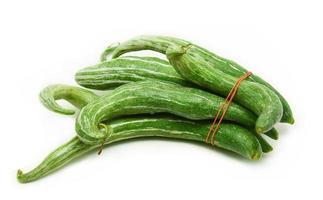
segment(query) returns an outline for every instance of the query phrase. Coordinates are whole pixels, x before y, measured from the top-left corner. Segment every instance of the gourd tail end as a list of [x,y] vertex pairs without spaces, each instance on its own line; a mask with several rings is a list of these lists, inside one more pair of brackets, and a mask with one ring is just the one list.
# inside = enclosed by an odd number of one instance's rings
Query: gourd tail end
[[100,57],[100,61],[102,62],[106,61],[108,56],[111,56],[114,50],[119,46],[120,46],[120,44],[118,41],[117,43],[113,43],[107,47],[101,55]]
[[166,52],[166,56],[169,58],[173,58],[179,56],[180,56],[186,53],[188,49],[193,45],[189,44],[184,46],[177,45],[173,45],[167,48]]
[[17,180],[21,183],[26,183],[29,181],[25,180],[23,171],[19,169],[18,171],[17,169],[17,173],[16,177],[17,175]]
[[259,160],[261,158],[262,154],[262,153],[257,151],[257,152],[254,153],[251,158],[253,160]]

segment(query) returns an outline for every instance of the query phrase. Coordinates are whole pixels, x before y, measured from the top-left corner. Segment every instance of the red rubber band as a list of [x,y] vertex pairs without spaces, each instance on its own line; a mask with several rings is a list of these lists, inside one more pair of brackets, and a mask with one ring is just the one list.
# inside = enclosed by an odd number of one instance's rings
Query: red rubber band
[[[214,145],[216,135],[219,129],[225,115],[228,109],[232,102],[234,97],[237,92],[240,85],[242,81],[249,77],[249,76],[253,73],[248,71],[247,73],[246,73],[238,79],[232,88],[224,101],[221,105],[220,108],[217,113],[211,126],[206,138],[205,142]],[[221,112],[222,112],[222,114],[219,120],[219,122],[218,119]],[[214,130],[215,123],[216,124],[217,124],[215,128]],[[212,140],[209,142],[210,138]],[[225,106],[226,104],[226,108]]]

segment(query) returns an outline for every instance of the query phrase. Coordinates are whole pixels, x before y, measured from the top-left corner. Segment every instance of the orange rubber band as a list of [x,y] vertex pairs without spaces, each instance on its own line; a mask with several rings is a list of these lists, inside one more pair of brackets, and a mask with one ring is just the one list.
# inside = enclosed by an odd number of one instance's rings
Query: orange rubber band
[[[225,100],[221,105],[220,108],[217,113],[211,126],[206,138],[205,142],[214,145],[216,135],[219,129],[225,115],[228,109],[232,102],[234,97],[237,92],[240,85],[242,81],[249,77],[249,76],[253,73],[248,71],[247,73],[246,73],[238,79],[230,91]],[[218,119],[221,112],[222,112],[222,114],[219,120],[219,122]],[[217,124],[215,128],[214,130],[215,123],[216,124]],[[210,138],[212,140],[209,142]],[[226,104],[226,108],[225,106]]]

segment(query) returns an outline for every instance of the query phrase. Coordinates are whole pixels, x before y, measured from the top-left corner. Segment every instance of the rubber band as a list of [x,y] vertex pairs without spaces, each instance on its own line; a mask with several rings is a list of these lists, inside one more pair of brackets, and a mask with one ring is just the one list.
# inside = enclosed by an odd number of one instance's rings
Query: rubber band
[[[248,71],[242,76],[238,79],[232,88],[224,101],[221,105],[220,108],[215,116],[214,120],[207,135],[205,142],[214,145],[215,141],[215,138],[218,131],[225,115],[228,109],[232,102],[234,97],[237,92],[240,85],[242,81],[249,77],[252,73],[253,72]],[[219,120],[218,119],[221,113],[222,111],[222,114]],[[216,124],[216,128],[215,126]]]

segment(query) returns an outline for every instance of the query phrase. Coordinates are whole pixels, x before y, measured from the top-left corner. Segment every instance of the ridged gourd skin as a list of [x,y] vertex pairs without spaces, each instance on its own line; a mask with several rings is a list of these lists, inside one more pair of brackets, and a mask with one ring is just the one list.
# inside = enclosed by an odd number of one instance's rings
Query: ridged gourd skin
[[[104,121],[118,117],[128,115],[140,114],[169,113],[189,119],[196,120],[212,119],[220,107],[224,100],[223,98],[207,92],[198,89],[185,87],[175,84],[159,81],[140,81],[124,85],[117,88],[109,94],[101,96],[99,99],[91,102],[82,109],[77,117],[75,129],[79,137],[84,143],[93,145],[104,142],[110,134],[109,126],[106,130],[99,129],[99,124]],[[255,123],[256,117],[253,113],[237,104],[233,103],[229,108],[224,118],[228,121],[236,122],[247,127],[254,127]]]
[[[60,106],[62,105],[57,104],[55,97],[59,95],[60,99],[64,99],[76,107],[76,108],[81,109],[86,105],[91,102],[99,98],[99,96],[92,92],[78,87],[68,85],[58,84],[50,85],[43,89],[40,94],[42,98],[42,103],[45,107],[51,111],[56,112],[62,114],[71,114],[67,112],[66,113],[62,112],[57,112],[57,110],[67,110],[64,108]],[[273,149],[272,148],[269,143],[267,143],[265,139],[263,139],[261,135],[257,134],[257,137],[262,147],[264,153],[267,153]],[[274,128],[266,133],[265,134],[272,139],[277,140],[279,135],[278,131]],[[111,91],[106,91],[105,94],[111,93]]]
[[[113,131],[110,137],[105,143],[107,145],[119,141],[128,140],[133,138],[146,137],[159,137],[189,140],[203,142],[210,127],[210,121],[193,121],[173,116],[164,116],[136,116],[114,120],[108,123]],[[94,149],[98,149],[101,144],[93,145],[85,145],[78,137],[74,137],[73,139],[59,147],[51,153],[35,168],[27,173],[24,173],[20,170],[18,170],[17,176],[18,182],[25,183],[37,180],[58,169],[75,159]],[[255,135],[249,130],[234,124],[223,123],[218,132],[215,141],[215,145],[219,147],[236,153],[250,160],[257,160],[261,158],[262,154],[262,149]]]
[[[138,81],[150,79],[164,80],[182,84],[187,82],[179,75],[176,72],[168,63],[158,58],[154,58],[148,57],[144,58],[136,57],[121,57],[105,62],[99,64],[95,66],[83,69],[76,74],[76,81],[81,85],[89,88],[100,89],[106,89],[110,87],[117,86],[133,81]],[[236,80],[235,77],[225,74],[220,70],[209,65],[204,65],[202,58],[195,54],[194,46],[188,49],[187,52],[183,52],[183,46],[173,46],[168,47],[166,54],[171,63],[180,75],[198,85],[211,90],[223,96],[229,93]],[[235,100],[245,106],[259,115],[259,119],[256,124],[256,128],[257,132],[262,133],[266,132],[272,128],[281,118],[283,112],[281,103],[277,95],[263,85],[252,82],[244,81],[242,85],[239,89]]]
[[184,86],[188,86],[193,84],[190,82],[185,80],[182,76],[178,74],[174,68],[166,61],[159,58],[151,57],[124,56],[122,57],[103,62],[100,63],[94,66],[84,68],[78,71],[75,75],[75,79],[78,84],[84,87],[92,89],[103,90],[114,88],[118,86],[122,85],[126,83],[140,81],[150,79],[154,79],[163,81],[167,81],[180,84]]
[[[166,81],[180,84],[184,86],[199,87],[195,84],[189,83],[179,75],[176,71],[168,62],[158,58],[150,57],[125,56],[106,61],[101,63],[94,66],[84,68],[78,71],[75,76],[75,79],[79,85],[87,88],[101,90],[111,89],[124,84],[131,82],[135,82],[145,80],[153,80],[151,79]],[[278,138],[278,131],[268,131],[264,133],[271,138],[277,140]]]
[[[205,142],[206,135],[210,127],[210,121],[192,121],[175,116],[162,114],[160,115],[149,115],[134,116],[116,119],[109,123],[113,131],[111,136],[105,144],[113,143],[118,141],[141,137],[162,137]],[[255,160],[261,159],[262,151],[265,152],[267,147],[261,145],[266,144],[261,136],[256,134],[249,130],[235,124],[223,123],[215,139],[215,145],[219,147],[236,153],[248,159]],[[36,167],[32,170],[26,173],[18,169],[17,178],[21,183],[26,183],[37,180],[57,170],[76,158],[81,156],[90,151],[99,148],[100,145],[86,145],[77,137],[73,137],[70,141],[57,148],[51,153]],[[86,98],[91,92],[84,94],[84,89],[67,85],[55,84],[57,85],[51,85],[42,90],[40,95],[44,98],[42,102],[45,107],[52,111],[63,110],[56,102],[55,96],[60,95],[60,99],[64,99],[80,109],[86,104],[99,96],[92,93],[92,98]],[[74,100],[78,98],[83,99],[82,104]],[[65,92],[73,90],[70,93]],[[87,103],[85,99],[90,100]]]
[[[125,56],[106,61],[101,63],[94,66],[84,68],[80,70],[76,73],[75,78],[78,84],[84,87],[92,89],[103,90],[114,88],[127,83],[140,81],[145,80],[153,80],[151,79],[166,81],[180,84],[184,86],[199,87],[196,85],[188,82],[179,75],[176,71],[168,62],[158,58],[150,57]],[[274,130],[263,133],[271,138],[277,140],[278,138],[278,132]]]
[[[180,74],[185,78],[203,87],[223,96],[225,96],[230,93],[236,82],[236,78],[226,74],[216,68],[213,67],[202,62],[200,56],[194,52],[196,52],[194,46],[187,46],[173,45],[168,48],[166,52],[167,57],[171,64],[177,71]],[[257,133],[263,133],[268,131],[273,128],[276,123],[280,121],[283,113],[283,108],[280,100],[277,95],[265,86],[261,84],[244,80],[239,87],[233,101],[235,101],[257,114],[258,118],[256,122],[255,129]]]
[[[195,54],[199,56],[204,64],[208,64],[215,68],[220,70],[224,73],[232,76],[238,78],[247,72],[245,68],[233,61],[219,56],[199,46],[187,41],[180,39],[172,37],[162,36],[153,36],[148,35],[136,37],[125,42],[114,48],[114,51],[110,51],[112,58],[116,58],[126,53],[134,51],[146,50],[150,50],[165,54],[168,47],[173,45],[177,45],[184,46],[190,45],[194,47]],[[253,74],[246,79],[249,81],[259,83],[264,85],[277,94],[282,103],[283,109],[283,115],[280,121],[286,123],[294,124],[294,120],[292,111],[287,101],[275,88],[255,74]],[[106,57],[107,55],[102,55],[102,57]]]
[[[68,85],[58,84],[54,84],[46,87],[40,93],[40,98],[42,103],[45,107],[51,111],[56,112],[62,114],[69,115],[71,114],[70,110],[63,107],[55,101],[59,99],[63,99],[67,101],[79,109],[83,108],[87,104],[99,98],[99,96],[92,92],[79,87],[72,86]],[[277,140],[279,136],[279,134],[277,130],[273,128],[269,132],[263,133],[272,139]],[[112,92],[111,90],[104,93],[107,95]],[[260,142],[262,146],[263,145],[267,146],[270,145]],[[257,135],[258,139],[263,136]],[[264,151],[266,153],[270,151]],[[265,149],[270,149],[268,148],[262,148]],[[59,96],[59,98],[56,97]]]

